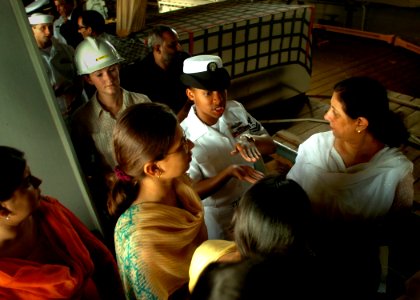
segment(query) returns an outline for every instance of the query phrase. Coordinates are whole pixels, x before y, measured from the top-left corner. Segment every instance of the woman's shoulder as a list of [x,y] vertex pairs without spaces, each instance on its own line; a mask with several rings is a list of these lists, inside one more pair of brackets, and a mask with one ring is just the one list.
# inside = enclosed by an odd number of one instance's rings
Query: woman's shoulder
[[190,281],[189,282],[189,287],[190,291],[192,291],[202,271],[211,263],[217,261],[223,257],[227,255],[238,251],[235,242],[231,241],[223,240],[206,240],[199,246],[195,250],[192,258],[189,270]]
[[89,101],[84,103],[79,107],[75,111],[72,116],[72,125],[75,126],[83,127],[85,126],[89,126],[98,114],[101,108],[101,107],[96,97],[97,93],[96,91],[89,100]]
[[64,205],[57,199],[53,197],[44,195],[42,196],[41,197],[40,206],[45,209],[66,209]]
[[396,168],[413,170],[414,163],[399,149],[394,147],[386,147],[381,150],[373,157],[372,162],[378,162],[382,164],[388,165],[392,165]]
[[122,231],[126,232],[129,231],[135,230],[137,225],[138,224],[140,220],[139,215],[141,212],[141,207],[140,205],[132,204],[131,206],[120,215],[116,223],[115,230],[116,233]]
[[129,103],[127,104],[135,104],[140,103],[151,102],[150,98],[147,95],[135,92],[128,91],[124,89],[123,88],[123,92]]
[[312,135],[304,141],[301,145],[305,148],[309,147],[324,148],[328,148],[332,146],[333,145],[334,137],[332,133],[332,131],[324,131],[326,132],[322,132],[316,133]]

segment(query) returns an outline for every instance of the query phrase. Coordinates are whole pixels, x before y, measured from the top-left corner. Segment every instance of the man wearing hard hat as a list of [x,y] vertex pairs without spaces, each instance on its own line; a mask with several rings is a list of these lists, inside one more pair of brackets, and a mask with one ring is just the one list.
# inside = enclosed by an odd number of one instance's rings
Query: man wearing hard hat
[[[26,12],[31,14],[28,16],[29,24],[31,25],[33,34],[41,56],[51,85],[54,91],[61,112],[65,122],[69,127],[70,116],[82,103],[88,101],[83,91],[83,81],[77,75],[74,60],[74,49],[68,45],[58,42],[53,36],[52,25],[54,16],[41,12],[31,13],[40,8],[31,4],[26,7]],[[35,1],[36,4],[44,1]]]

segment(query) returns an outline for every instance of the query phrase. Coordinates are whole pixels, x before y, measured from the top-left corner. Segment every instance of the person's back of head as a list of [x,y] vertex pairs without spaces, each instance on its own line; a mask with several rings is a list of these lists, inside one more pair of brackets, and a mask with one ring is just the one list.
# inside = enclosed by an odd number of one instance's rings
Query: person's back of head
[[[144,165],[151,161],[158,161],[164,158],[173,143],[178,122],[175,114],[167,105],[155,102],[142,103],[135,104],[125,109],[118,119],[113,132],[113,139],[114,155],[117,162],[116,175],[113,179],[114,183],[111,194],[108,201],[108,208],[109,212],[112,216],[117,217],[128,208],[135,199],[139,190],[139,183],[144,176]],[[153,126],[158,119],[159,126]]]
[[355,120],[359,117],[363,117],[367,119],[369,123],[367,129],[373,136],[381,142],[393,147],[397,147],[406,142],[409,136],[408,132],[400,117],[389,109],[389,101],[386,88],[378,81],[372,78],[364,76],[356,76],[341,81],[335,84],[333,89],[342,105],[345,112],[349,117]]
[[192,292],[190,300],[239,300],[272,299],[298,300],[319,297],[319,292],[322,289],[314,275],[318,268],[314,265],[312,260],[303,260],[299,258],[293,258],[278,256],[260,257],[247,258],[239,262],[230,263],[222,262],[214,262],[207,266],[201,274],[195,287]]
[[234,238],[240,253],[244,257],[259,255],[286,254],[291,253],[307,253],[306,240],[312,216],[311,205],[307,195],[303,189],[293,180],[285,179],[283,175],[269,175],[253,184],[243,195],[236,209],[233,222],[234,224]]
[[91,29],[91,36],[92,36],[96,37],[105,32],[105,20],[101,13],[95,10],[83,10],[80,15],[79,18],[81,18],[81,23],[83,24],[79,24],[79,28],[80,30],[80,25],[83,25],[87,31],[90,27]]

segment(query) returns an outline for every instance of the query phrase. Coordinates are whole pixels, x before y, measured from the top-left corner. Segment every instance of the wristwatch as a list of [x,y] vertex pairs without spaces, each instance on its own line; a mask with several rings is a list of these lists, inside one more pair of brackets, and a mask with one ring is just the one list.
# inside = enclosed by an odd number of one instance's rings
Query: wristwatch
[[253,143],[255,144],[255,139],[252,135],[248,134],[242,134],[240,137],[240,139],[245,139],[248,141],[246,142]]

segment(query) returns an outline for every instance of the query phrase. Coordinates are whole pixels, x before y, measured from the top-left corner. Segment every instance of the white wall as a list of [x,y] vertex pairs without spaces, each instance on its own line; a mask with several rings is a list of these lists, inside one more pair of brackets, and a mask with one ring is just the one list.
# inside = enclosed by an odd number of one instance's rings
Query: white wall
[[[0,144],[15,147],[25,152],[33,174],[44,180],[41,186],[43,194],[50,195],[58,199],[71,210],[91,229],[101,230],[97,217],[90,201],[86,186],[81,175],[74,151],[54,98],[53,92],[50,86],[23,7],[22,0],[0,0],[0,35],[1,39],[0,60]],[[0,165],[0,173],[4,171]]]

